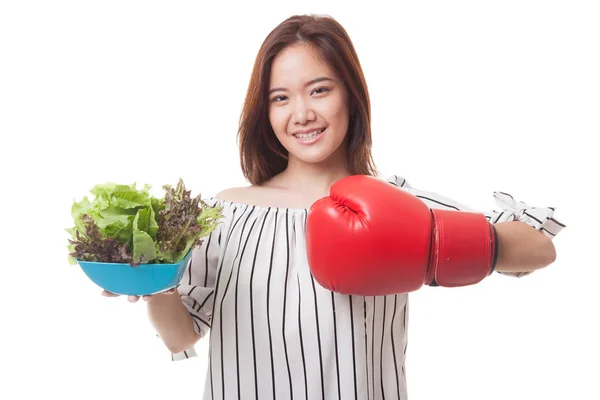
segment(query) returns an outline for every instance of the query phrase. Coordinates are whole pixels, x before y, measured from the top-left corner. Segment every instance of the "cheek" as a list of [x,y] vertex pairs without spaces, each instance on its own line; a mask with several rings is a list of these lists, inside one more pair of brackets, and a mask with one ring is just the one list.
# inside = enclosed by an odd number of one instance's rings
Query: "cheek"
[[272,127],[276,134],[285,133],[285,117],[280,109],[274,108],[269,111],[269,120]]
[[347,129],[349,125],[349,117],[348,110],[342,106],[336,105],[336,107],[329,109],[328,117],[327,118],[329,123],[335,125],[336,131],[336,135],[345,136]]
[[324,108],[323,111],[327,117],[331,122],[335,121],[337,125],[338,124],[346,124],[349,116],[348,109],[345,103],[344,96],[338,95],[340,96],[332,96],[327,104],[324,104]]

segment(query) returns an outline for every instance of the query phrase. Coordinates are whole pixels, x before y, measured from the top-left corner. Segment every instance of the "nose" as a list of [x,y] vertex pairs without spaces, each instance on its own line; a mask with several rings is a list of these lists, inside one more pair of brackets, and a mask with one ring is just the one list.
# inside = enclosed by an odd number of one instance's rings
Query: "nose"
[[310,106],[303,100],[296,101],[295,107],[293,111],[293,122],[297,124],[304,124],[315,119],[316,115]]

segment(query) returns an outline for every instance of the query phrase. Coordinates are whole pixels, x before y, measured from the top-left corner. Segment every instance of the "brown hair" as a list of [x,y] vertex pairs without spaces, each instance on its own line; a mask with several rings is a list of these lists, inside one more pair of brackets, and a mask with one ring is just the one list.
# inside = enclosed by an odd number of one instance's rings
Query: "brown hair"
[[252,184],[260,184],[283,171],[287,167],[288,152],[279,142],[272,129],[268,115],[268,94],[272,62],[279,53],[289,46],[299,43],[312,45],[319,51],[322,59],[337,72],[348,92],[350,108],[350,118],[347,135],[348,165],[352,174],[378,175],[371,154],[371,118],[370,101],[367,86],[359,60],[353,45],[346,31],[339,23],[329,16],[297,15],[289,18],[281,23],[267,36],[260,49],[256,58],[239,123],[238,137],[241,167],[245,178]]

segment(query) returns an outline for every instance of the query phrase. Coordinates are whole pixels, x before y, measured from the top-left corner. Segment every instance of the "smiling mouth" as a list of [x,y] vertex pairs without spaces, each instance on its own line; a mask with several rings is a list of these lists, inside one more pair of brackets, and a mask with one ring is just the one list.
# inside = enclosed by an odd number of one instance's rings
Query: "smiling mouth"
[[302,140],[309,140],[313,139],[324,132],[326,128],[322,128],[311,132],[299,134],[293,134],[294,137],[299,139]]

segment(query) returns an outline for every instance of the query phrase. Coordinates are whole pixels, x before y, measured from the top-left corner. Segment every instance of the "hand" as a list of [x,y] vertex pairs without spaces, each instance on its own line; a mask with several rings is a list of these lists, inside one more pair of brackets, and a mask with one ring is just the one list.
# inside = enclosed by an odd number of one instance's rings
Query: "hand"
[[[169,295],[175,293],[177,289],[176,290],[176,287],[163,292],[162,292],[152,295],[147,295],[141,296],[142,297],[144,301],[147,301],[152,298],[159,295]],[[117,294],[104,290],[103,290],[101,294],[106,297],[119,297],[122,295]],[[131,295],[128,296],[128,301],[132,303],[134,303],[138,301],[140,297],[140,296]]]

